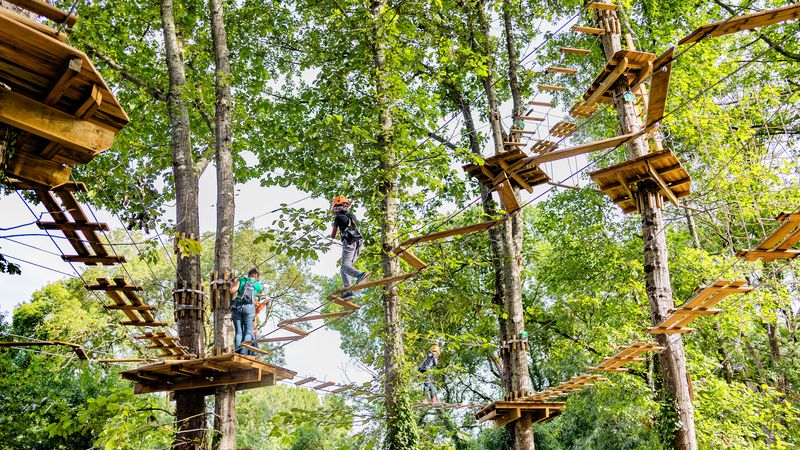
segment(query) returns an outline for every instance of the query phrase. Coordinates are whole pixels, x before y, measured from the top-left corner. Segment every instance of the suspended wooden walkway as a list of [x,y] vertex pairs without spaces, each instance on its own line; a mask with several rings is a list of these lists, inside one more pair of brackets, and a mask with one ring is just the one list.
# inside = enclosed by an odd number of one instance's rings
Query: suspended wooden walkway
[[642,362],[646,360],[640,356],[648,352],[659,352],[665,349],[657,344],[650,342],[636,342],[623,348],[613,356],[605,358],[595,367],[589,369],[593,371],[610,372],[626,372],[630,369],[623,367],[629,363],[634,362]]
[[702,26],[697,29],[690,34],[679,41],[678,45],[684,45],[699,41],[708,38],[712,38],[774,24],[785,21],[800,18],[800,3],[796,3],[782,8],[768,10],[743,16],[731,18],[723,21]]
[[777,215],[776,220],[779,225],[775,230],[760,243],[752,249],[746,250],[740,250],[736,255],[747,261],[754,261],[761,260],[767,262],[771,262],[780,259],[792,259],[800,255],[800,251],[793,248],[800,240],[800,213],[796,212],[785,212]]
[[689,323],[701,316],[718,314],[723,311],[713,307],[730,295],[737,294],[746,294],[752,291],[752,287],[747,285],[747,280],[728,281],[724,280],[717,280],[712,285],[696,288],[697,294],[678,308],[670,309],[671,315],[655,326],[647,328],[650,333],[657,334],[689,333],[696,330],[692,328],[686,328]]

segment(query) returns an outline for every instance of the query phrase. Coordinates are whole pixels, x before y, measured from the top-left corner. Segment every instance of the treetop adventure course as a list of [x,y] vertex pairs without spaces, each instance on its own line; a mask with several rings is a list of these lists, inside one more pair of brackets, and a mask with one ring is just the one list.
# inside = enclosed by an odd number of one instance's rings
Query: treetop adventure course
[[[248,314],[232,320],[230,309],[240,307],[244,275],[233,270],[233,141],[231,137],[231,71],[221,2],[211,1],[215,114],[204,118],[214,137],[206,144],[217,168],[217,228],[214,262],[208,284],[202,283],[200,254],[186,249],[200,240],[197,173],[188,142],[190,92],[183,70],[197,61],[184,61],[185,36],[176,33],[171,0],[160,3],[170,91],[152,91],[165,102],[169,113],[177,216],[173,245],[175,281],[170,290],[174,320],[168,320],[157,304],[150,304],[127,267],[132,264],[112,243],[110,225],[100,222],[89,205],[90,179],[75,180],[72,175],[125,137],[131,120],[87,55],[68,44],[64,27],[74,28],[78,17],[40,0],[0,0],[0,163],[8,192],[15,191],[91,295],[106,292],[104,309],[125,315],[117,324],[137,330],[132,339],[147,343],[145,356],[94,357],[102,353],[83,344],[2,333],[13,340],[0,342],[0,348],[67,347],[78,359],[111,364],[144,363],[119,374],[133,384],[133,394],[168,393],[175,402],[175,448],[236,448],[236,392],[287,384],[367,402],[382,398],[387,431],[384,448],[415,448],[419,436],[397,424],[409,424],[409,408],[443,415],[448,410],[471,410],[478,424],[490,421],[506,431],[508,449],[534,449],[533,426],[566,414],[569,396],[608,381],[612,373],[631,373],[631,364],[648,362],[649,378],[657,378],[673,424],[668,448],[699,449],[693,401],[696,397],[682,336],[698,331],[697,320],[724,312],[716,306],[732,296],[750,295],[761,286],[731,272],[741,261],[765,264],[800,256],[800,213],[795,209],[777,215],[772,231],[763,228],[758,245],[737,250],[729,266],[719,274],[696,274],[707,281],[677,307],[673,296],[664,205],[685,208],[692,195],[691,165],[685,165],[682,154],[669,147],[663,121],[703,99],[705,91],[692,98],[679,98],[675,109],[667,110],[673,68],[695,45],[748,30],[757,38],[766,39],[758,29],[800,18],[800,4],[766,9],[702,25],[660,55],[638,50],[621,17],[624,5],[603,1],[582,4],[592,21],[551,33],[540,46],[552,41],[559,61],[547,64],[531,92],[520,88],[516,67],[524,62],[515,47],[509,1],[498,7],[508,47],[509,80],[502,79],[491,64],[475,78],[475,91],[486,95],[485,118],[495,153],[484,158],[467,96],[448,78],[441,85],[466,123],[470,148],[456,150],[469,158],[462,171],[477,181],[480,196],[445,218],[424,222],[402,240],[396,224],[409,217],[398,205],[402,194],[398,170],[410,156],[431,139],[441,142],[444,149],[457,149],[438,133],[449,125],[447,121],[402,158],[393,145],[396,134],[409,133],[394,117],[396,89],[387,57],[393,25],[383,17],[395,7],[377,0],[366,11],[373,39],[362,51],[369,55],[372,93],[375,97],[373,159],[380,163],[370,188],[379,193],[368,197],[364,188],[354,192],[370,210],[358,221],[350,210],[353,201],[339,194],[330,205],[336,217],[331,238],[342,235],[342,288],[330,284],[326,299],[314,308],[279,320],[269,333],[253,332],[234,344],[233,321],[253,321]],[[641,294],[649,300],[650,326],[633,335],[615,336],[615,353],[601,358],[585,371],[550,385],[531,379],[529,358],[536,359],[526,325],[533,313],[524,306],[524,210],[556,187],[574,187],[564,184],[624,146],[628,157],[587,173],[599,191],[627,214],[640,215],[644,285]],[[503,396],[471,401],[439,401],[435,375],[446,366],[448,345],[432,339],[417,371],[424,375],[424,400],[409,404],[404,363],[405,338],[398,287],[414,282],[446,285],[446,262],[428,260],[420,249],[452,243],[451,248],[471,245],[464,237],[488,235],[485,273],[494,278],[491,306],[497,310],[498,343],[488,343]],[[341,383],[295,373],[274,361],[286,348],[323,328],[335,328],[366,309],[380,308],[382,321],[383,354],[371,361],[384,367],[374,384]],[[561,35],[586,36],[601,47],[605,64],[565,117],[555,117],[556,97],[566,95],[590,67],[585,61],[595,49],[561,45]],[[492,51],[491,22],[480,0],[473,11],[462,4],[470,47],[488,59]],[[615,111],[617,135],[568,147],[562,143],[580,133],[595,134],[606,109]],[[496,90],[498,83],[510,85],[511,125],[505,132]],[[580,156],[591,161],[562,180],[549,164]],[[119,268],[122,274],[86,280],[76,264]],[[371,262],[380,261],[380,276],[353,268],[363,248]],[[480,203],[478,222],[451,227],[457,216]],[[205,397],[214,395],[214,436],[207,432]],[[106,56],[97,55],[127,82],[144,85]],[[73,254],[64,254],[50,231],[60,231]],[[213,346],[206,346],[206,327],[213,322]],[[38,215],[28,203],[35,199],[47,210]],[[256,275],[270,259],[252,265]],[[259,289],[247,298],[254,309]],[[424,337],[414,336],[412,341],[424,348]],[[531,194],[541,185],[549,185],[545,193]],[[373,292],[373,300],[363,301],[362,293]],[[60,26],[51,29],[40,17]],[[522,189],[532,196],[523,201]]]

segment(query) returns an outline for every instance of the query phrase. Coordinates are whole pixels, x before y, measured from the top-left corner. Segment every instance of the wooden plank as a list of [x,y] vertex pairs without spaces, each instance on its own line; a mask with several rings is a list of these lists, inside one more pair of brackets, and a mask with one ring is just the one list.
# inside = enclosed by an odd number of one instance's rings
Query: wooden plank
[[79,108],[75,111],[74,115],[81,119],[87,119],[93,116],[102,104],[103,98],[102,92],[99,88],[97,84],[93,84],[91,91]]
[[519,142],[504,142],[503,144],[504,146],[515,147],[523,147],[527,145],[527,143]]
[[569,148],[554,151],[530,158],[533,163],[538,165],[546,162],[550,162],[566,158],[580,155],[594,151],[602,150],[619,146],[630,140],[635,138],[642,134],[642,132],[634,133],[622,135]]
[[40,229],[47,230],[58,230],[81,231],[86,230],[109,231],[109,226],[104,223],[74,223],[52,222],[45,222],[37,221],[37,225]]
[[155,327],[168,326],[168,324],[163,322],[158,322],[136,321],[120,321],[119,324],[126,326],[140,326]]
[[38,15],[46,17],[56,23],[65,23],[70,29],[74,26],[78,18],[74,15],[72,15],[41,0],[4,0],[7,2],[15,5],[32,12]]
[[518,129],[513,128],[509,131],[513,134],[536,135],[537,131]]
[[272,354],[270,352],[248,344],[242,344],[240,346],[252,352],[258,353],[259,354],[268,355]]
[[607,90],[611,88],[618,79],[624,74],[628,67],[629,62],[628,58],[623,58],[611,72],[601,81],[596,89],[587,97],[583,103],[584,106],[590,106],[596,103],[603,95]]
[[527,103],[531,106],[541,106],[551,108],[555,107],[555,103],[551,102],[543,101],[530,101]]
[[103,358],[99,359],[92,360],[101,363],[124,363],[141,362],[145,362],[156,361],[151,358]]
[[591,50],[587,49],[575,48],[567,47],[563,47],[559,50],[563,53],[566,54],[581,55],[581,56],[590,54]]
[[314,377],[308,377],[294,383],[295,385],[300,386],[316,380],[318,380]]
[[503,427],[507,424],[517,420],[521,418],[521,412],[519,408],[514,408],[499,418],[494,418],[494,428],[499,428]]
[[286,330],[292,332],[301,336],[305,336],[309,334],[309,332],[300,328],[287,323],[283,323],[278,325],[278,327]]
[[72,170],[71,168],[40,157],[32,154],[21,152],[16,152],[9,161],[8,165],[5,169],[5,174],[48,189],[54,189],[69,182]]
[[332,295],[328,297],[330,301],[339,305],[351,311],[357,310],[361,307],[347,300],[341,298],[335,295]]
[[74,57],[69,59],[62,71],[60,77],[49,87],[47,96],[41,101],[46,105],[51,106],[58,102],[58,101],[64,94],[77,75],[80,73],[82,64],[82,58]]
[[[512,189],[510,181],[506,178],[503,182],[497,186],[497,191],[500,197],[504,210],[509,214],[521,209],[517,199],[515,194]],[[503,174],[505,177],[505,172]]]
[[800,255],[800,250],[773,251],[753,250],[748,250],[737,253],[737,256],[744,257],[745,260],[750,261],[761,259],[768,262],[778,259],[792,259]]
[[544,121],[545,119],[544,117],[536,116],[532,116],[522,115],[518,117],[520,120],[531,121]]
[[124,256],[94,256],[66,255],[61,257],[65,261],[83,263],[89,265],[94,265],[98,264],[105,265],[114,265],[127,262]]
[[662,120],[664,113],[666,100],[668,92],[668,87],[671,74],[672,64],[671,62],[664,64],[659,63],[663,59],[671,61],[674,48],[671,48],[661,56],[654,62],[654,73],[651,79],[651,83],[647,108],[647,113],[646,128]]
[[410,238],[402,242],[399,247],[407,248],[407,247],[421,243],[439,240],[455,236],[469,234],[486,230],[496,225],[502,221],[502,219],[488,221],[460,227]]
[[325,313],[314,315],[308,315],[294,318],[286,319],[282,321],[278,324],[279,327],[286,324],[289,324],[305,322],[316,320],[322,320],[332,318],[336,318],[349,315],[352,311],[344,311],[340,312]]
[[247,342],[251,343],[274,342],[280,342],[295,341],[303,338],[300,336],[286,336],[284,337],[277,337],[267,338],[255,339]]
[[67,33],[60,33],[56,30],[46,25],[37,22],[29,18],[2,7],[0,7],[0,15],[6,17],[22,24],[38,32],[42,33],[51,38],[55,38],[62,42],[67,41]]
[[96,291],[142,291],[145,289],[141,286],[133,285],[126,285],[122,286],[114,285],[85,285],[85,289]]
[[328,387],[332,386],[336,384],[335,382],[324,382],[312,388],[316,390],[321,390]]
[[604,30],[600,28],[594,27],[574,25],[571,29],[572,31],[577,32],[590,34],[597,35],[602,35],[604,32]]
[[566,87],[556,85],[544,84],[538,84],[538,89],[542,91],[565,91]]
[[200,376],[195,378],[189,378],[181,381],[173,382],[138,382],[134,388],[134,394],[141,394],[166,391],[188,390],[209,387],[261,381],[261,370],[255,369],[240,370],[233,372],[225,373],[211,377]]
[[420,272],[416,271],[402,274],[391,277],[374,280],[366,281],[359,284],[348,287],[344,287],[334,292],[332,295],[337,296],[348,291],[357,291],[377,286],[387,285],[401,281],[417,275]]
[[648,172],[650,176],[655,182],[659,187],[661,193],[675,206],[679,206],[678,200],[674,193],[670,187],[667,183],[658,173],[652,166],[649,161],[645,161],[645,165]]
[[530,193],[533,193],[533,188],[526,182],[524,178],[520,176],[517,172],[511,169],[507,163],[503,160],[499,160],[498,163],[505,171],[507,173],[523,188]]
[[0,88],[0,121],[6,124],[75,150],[97,154],[110,148],[113,142],[115,133],[108,129],[73,117],[59,110],[43,104],[19,94]]
[[610,11],[619,11],[619,5],[609,3],[595,2],[591,2],[587,4],[587,8],[592,9]]
[[546,69],[546,73],[552,73],[571,74],[575,74],[577,71],[577,69],[568,68],[556,66],[551,66]]
[[426,263],[420,259],[413,253],[409,250],[398,247],[395,251],[396,254],[410,265],[419,271],[423,270],[427,267],[427,263]]
[[788,216],[788,218],[782,222],[780,226],[774,231],[757,246],[757,249],[762,250],[769,250],[776,246],[783,241],[785,236],[799,225],[800,225],[800,214],[793,214]]
[[690,34],[679,41],[678,45],[683,45],[706,39],[765,26],[800,17],[800,3],[797,3],[781,8],[762,11],[757,13],[727,19],[723,21],[705,25],[698,28]]
[[143,305],[104,305],[103,307],[108,310],[119,310],[140,311],[155,311],[159,310],[159,306]]

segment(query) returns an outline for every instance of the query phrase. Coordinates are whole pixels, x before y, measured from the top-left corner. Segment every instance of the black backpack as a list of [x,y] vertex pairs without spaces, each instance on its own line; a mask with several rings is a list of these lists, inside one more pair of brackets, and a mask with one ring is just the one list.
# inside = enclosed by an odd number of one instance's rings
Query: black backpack
[[237,296],[236,300],[236,304],[239,305],[253,304],[255,297],[255,283],[252,281],[247,281],[244,285],[241,295]]
[[358,229],[357,223],[352,215],[348,213],[346,215],[349,221],[348,225],[342,233],[345,240],[349,242],[354,242],[362,239],[362,235]]

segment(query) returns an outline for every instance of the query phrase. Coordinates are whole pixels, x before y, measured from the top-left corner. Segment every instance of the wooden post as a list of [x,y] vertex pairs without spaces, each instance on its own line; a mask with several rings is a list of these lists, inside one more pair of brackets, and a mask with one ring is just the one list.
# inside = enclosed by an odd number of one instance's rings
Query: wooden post
[[[668,253],[662,213],[662,200],[658,185],[641,183],[636,194],[642,218],[642,232],[644,243],[644,260],[646,291],[650,301],[651,319],[654,326],[666,318],[674,304],[668,267]],[[675,434],[674,448],[682,450],[693,450],[697,448],[693,409],[690,390],[687,382],[686,359],[681,334],[657,334],[658,344],[666,349],[658,356],[662,377],[666,380],[670,398],[674,403],[678,415],[676,419],[681,425]],[[623,94],[629,90],[625,77],[621,77],[614,86],[614,102],[621,128],[621,134],[638,133],[642,128],[642,124],[633,101],[626,101]],[[597,9],[595,15],[597,24],[606,31],[601,38],[605,56],[609,59],[618,51],[623,49],[616,11]],[[641,136],[631,140],[627,144],[630,158],[640,157],[648,153],[646,139]],[[611,4],[610,0],[603,0],[599,3]]]

